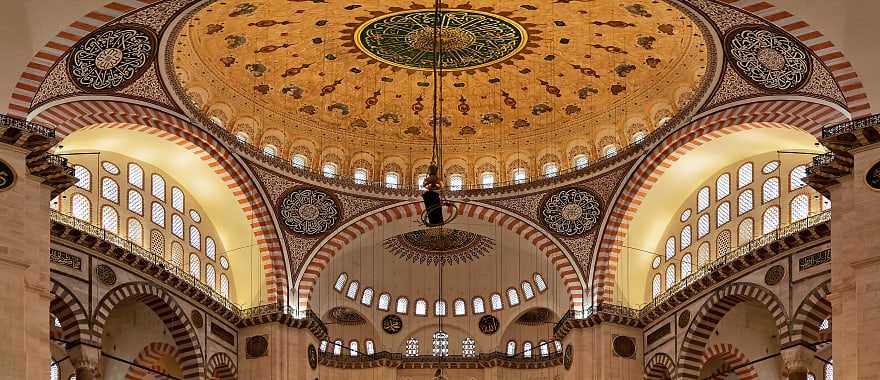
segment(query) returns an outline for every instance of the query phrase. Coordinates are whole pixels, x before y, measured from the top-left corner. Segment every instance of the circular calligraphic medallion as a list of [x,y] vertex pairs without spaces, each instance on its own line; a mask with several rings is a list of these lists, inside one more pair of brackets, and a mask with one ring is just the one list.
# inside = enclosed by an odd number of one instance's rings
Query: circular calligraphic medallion
[[601,208],[597,196],[586,190],[575,188],[569,188],[550,194],[544,202],[541,211],[541,219],[546,226],[557,234],[570,237],[581,235],[589,231],[598,224],[601,213]]
[[[442,26],[439,32],[440,48],[440,61],[444,71],[467,70],[487,66],[507,60],[525,47],[528,38],[525,29],[514,21],[505,17],[480,11],[459,9],[442,9],[440,17]],[[365,22],[355,32],[355,41],[359,48],[374,59],[395,66],[410,69],[427,71],[432,69],[435,58],[433,24],[436,16],[434,10],[420,9],[387,14]]]
[[403,322],[399,316],[393,314],[389,314],[384,317],[382,321],[382,327],[385,332],[389,334],[395,334],[401,331],[403,326]]
[[68,66],[71,77],[76,85],[87,92],[103,92],[115,90],[126,86],[138,78],[148,68],[156,52],[156,38],[152,32],[147,29],[137,25],[120,25],[111,29],[100,31],[80,41],[73,50]]
[[688,324],[690,321],[690,311],[688,310],[683,310],[679,315],[678,320],[678,324],[679,328],[686,328]]
[[799,88],[809,79],[811,68],[811,62],[810,57],[806,49],[792,37],[761,26],[755,26],[738,29],[730,33],[727,38],[727,53],[736,71],[742,76],[754,84],[767,90],[778,92],[789,92]]
[[872,188],[876,190],[880,190],[880,162],[877,162],[869,169],[866,175],[866,183]]
[[265,356],[268,354],[268,340],[265,336],[259,335],[261,336],[254,336],[247,338],[246,343],[246,353],[248,358],[255,358]]
[[478,325],[481,332],[487,335],[491,335],[497,332],[500,326],[499,320],[495,316],[487,315],[482,317],[479,321]]
[[573,357],[574,353],[573,350],[573,346],[570,344],[568,344],[565,349],[563,359],[563,363],[566,370],[570,369],[573,363]]
[[776,285],[781,282],[784,277],[785,273],[785,268],[780,265],[774,265],[766,272],[765,277],[765,284],[770,285]]
[[115,285],[117,281],[117,277],[115,273],[112,268],[107,265],[103,264],[98,264],[95,268],[96,275],[100,282],[105,285],[110,286]]
[[340,208],[334,198],[328,193],[319,189],[307,188],[297,188],[287,193],[279,202],[278,208],[282,225],[292,232],[303,235],[312,236],[323,234],[335,226],[340,216]]
[[0,160],[0,192],[10,189],[14,185],[16,178],[15,174],[10,165],[4,161]]
[[308,348],[307,355],[309,366],[313,370],[317,368],[318,362],[318,355],[316,347],[312,344],[309,344]]

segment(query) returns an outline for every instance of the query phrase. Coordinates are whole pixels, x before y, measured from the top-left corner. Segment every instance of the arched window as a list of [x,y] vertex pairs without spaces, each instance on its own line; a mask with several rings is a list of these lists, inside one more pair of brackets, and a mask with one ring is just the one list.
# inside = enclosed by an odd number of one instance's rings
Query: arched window
[[102,207],[101,214],[101,223],[103,229],[113,233],[118,233],[118,227],[119,223],[118,218],[118,214],[115,209],[110,206],[106,205]]
[[710,218],[709,214],[704,214],[699,218],[698,223],[697,234],[698,238],[702,238],[708,234],[710,230]]
[[816,380],[816,378],[814,374],[812,373],[807,373],[806,378],[806,380]]
[[189,242],[190,246],[197,250],[201,250],[201,235],[199,229],[195,226],[190,226],[189,233]]
[[752,218],[747,218],[740,223],[738,229],[738,245],[742,245],[752,240],[754,236],[754,224]]
[[689,254],[687,254],[682,257],[681,264],[681,278],[683,279],[690,275],[692,270],[692,256]]
[[49,377],[50,380],[59,380],[59,368],[58,364],[54,362],[50,362]]
[[449,189],[452,191],[458,191],[462,189],[463,187],[464,182],[462,176],[458,174],[454,174],[449,176]]
[[216,283],[216,270],[214,266],[210,264],[206,264],[206,268],[205,273],[206,273],[205,280],[206,284],[212,288],[216,288],[217,284]]
[[391,295],[387,293],[382,293],[379,297],[378,299],[377,306],[378,309],[384,311],[388,311],[390,306]]
[[780,162],[775,160],[767,163],[762,167],[762,173],[765,174],[769,174],[775,171],[780,166]]
[[562,345],[560,341],[558,340],[556,340],[552,343],[554,343],[555,351],[558,352],[562,353]]
[[425,190],[424,183],[427,177],[427,174],[421,173],[416,176],[415,183],[419,190]]
[[128,163],[128,180],[129,184],[140,189],[144,189],[144,173],[142,168],[138,165],[133,163]]
[[349,285],[346,293],[346,297],[353,300],[356,299],[359,287],[359,282],[357,281],[352,281]]
[[448,356],[448,344],[449,346],[448,338],[448,334],[442,331],[438,331],[433,334],[432,339],[432,355],[435,357],[444,357]]
[[338,171],[338,168],[336,164],[331,162],[326,162],[322,167],[322,173],[325,177],[332,178],[336,176]]
[[296,154],[291,157],[291,162],[292,166],[302,169],[306,168],[308,161],[307,157],[301,154]]
[[476,314],[481,314],[485,312],[484,302],[482,298],[480,297],[474,297],[472,301],[473,309],[473,313]]
[[91,191],[91,173],[88,169],[83,166],[79,165],[74,165],[74,175],[77,180],[75,186],[88,191]]
[[375,352],[375,346],[373,341],[369,339],[368,338],[365,342],[365,346],[366,354],[369,355],[373,355]]
[[523,183],[526,181],[527,177],[527,173],[526,169],[522,168],[515,168],[511,173],[511,177],[514,183],[517,184]]
[[446,316],[447,312],[447,306],[446,301],[442,300],[439,300],[435,302],[434,315],[437,316]]
[[352,173],[352,177],[355,183],[360,184],[366,184],[368,180],[368,173],[367,169],[363,168],[355,168]]
[[165,186],[166,184],[164,178],[158,174],[153,174],[151,177],[151,194],[155,197],[160,200],[165,201]]
[[738,189],[747,186],[752,183],[753,179],[753,164],[749,162],[744,164],[739,167],[738,172]]
[[338,277],[334,285],[334,289],[337,291],[341,292],[344,288],[345,285],[347,281],[347,274],[343,271]]
[[547,288],[546,284],[543,278],[539,273],[535,273],[534,276],[534,280],[537,288],[539,292],[544,292]]
[[341,340],[336,340],[335,342],[334,340],[333,354],[337,356],[341,355],[342,345],[343,344]]
[[832,206],[831,201],[830,199],[824,196],[822,196],[822,206],[821,204],[822,211],[826,211],[831,209]]
[[102,180],[102,198],[106,199],[115,203],[119,203],[119,187],[116,181],[105,176]]
[[59,210],[59,206],[60,198],[59,196],[55,196],[50,202],[50,208],[53,210],[57,211]]
[[530,300],[530,299],[534,298],[535,295],[531,283],[527,282],[528,281],[523,281],[521,284],[521,288],[523,292],[523,294],[526,300]]
[[701,268],[708,264],[711,260],[710,250],[710,246],[709,242],[703,242],[698,249],[698,267]]
[[389,172],[385,174],[385,186],[389,188],[397,188],[399,185],[400,181],[400,177],[398,173],[393,172]]
[[466,311],[466,302],[462,299],[456,299],[454,302],[454,315],[459,316],[465,315]]
[[140,222],[133,218],[129,218],[127,222],[127,239],[133,243],[139,246],[143,246],[143,228]]
[[138,192],[134,190],[128,190],[128,208],[130,211],[139,215],[143,215],[143,199],[142,195]]
[[652,283],[652,299],[655,298],[660,295],[662,291],[662,287],[661,278],[660,274],[656,274],[653,276]]
[[574,156],[572,165],[577,169],[582,169],[588,166],[589,162],[589,158],[587,155],[581,154],[581,155]]
[[467,337],[462,340],[462,356],[469,358],[476,357],[476,347],[475,340],[471,337]]
[[523,357],[527,358],[531,358],[532,356],[532,346],[531,342],[527,341],[523,343]]
[[549,356],[549,348],[548,343],[544,341],[540,341],[539,344],[539,350],[541,357],[545,357]]
[[791,223],[802,220],[807,218],[809,214],[809,198],[806,194],[802,194],[793,198],[790,205],[790,219]]
[[374,293],[374,292],[372,288],[367,287],[364,290],[361,297],[361,303],[367,306],[371,306]]
[[762,222],[762,230],[763,234],[769,233],[779,228],[779,216],[780,218],[779,208],[776,206],[772,206],[765,211],[763,215]]
[[518,291],[514,288],[510,288],[508,289],[507,290],[507,295],[510,307],[511,306],[515,306],[519,304],[520,303]]
[[326,351],[328,347],[328,343],[326,340],[322,340],[320,343],[319,350],[322,352],[326,352]]
[[408,299],[405,297],[400,297],[397,299],[396,306],[396,312],[402,314],[406,314],[408,311]]
[[490,297],[491,305],[493,311],[502,310],[503,306],[501,295],[497,293],[493,293]]
[[481,187],[484,188],[492,188],[494,185],[495,180],[495,176],[494,173],[488,172],[481,174]]
[[767,202],[774,200],[778,198],[780,193],[779,184],[779,177],[772,177],[765,181],[762,187],[762,202],[766,203]]
[[602,149],[603,155],[605,157],[610,157],[615,156],[618,152],[618,147],[615,145],[611,144],[606,146]]
[[830,327],[830,320],[826,318],[821,321],[818,327],[818,330],[821,331],[825,331],[829,329]]
[[730,203],[725,201],[720,204],[717,209],[716,218],[716,225],[720,227],[730,221]]
[[410,337],[406,342],[405,356],[412,357],[419,355],[419,344],[418,339],[414,337]]
[[358,354],[358,343],[356,340],[352,340],[349,345],[349,353],[351,357],[356,357]]
[[262,151],[264,155],[271,157],[273,157],[277,155],[278,150],[276,146],[269,144],[267,144],[263,146]]
[[824,365],[824,374],[825,380],[833,380],[833,358],[832,360],[828,360],[830,361]]
[[91,222],[91,205],[90,200],[86,197],[80,194],[74,194],[71,199],[71,208],[72,216],[77,219],[87,222]]
[[662,261],[661,257],[659,256],[655,256],[653,260],[651,265],[652,269],[656,269],[661,265]]
[[675,256],[675,237],[671,237],[667,239],[665,246],[665,256],[667,260],[668,260]]
[[205,253],[208,258],[212,260],[216,260],[216,244],[213,238],[209,237],[205,237]]
[[229,283],[228,278],[225,274],[221,274],[220,277],[220,293],[223,297],[228,298],[229,298]]
[[692,213],[692,210],[689,208],[685,210],[680,214],[680,220],[681,222],[685,222],[688,220]]
[[415,305],[415,315],[420,316],[426,316],[427,314],[427,302],[423,299],[417,299]]
[[632,135],[632,137],[631,141],[636,144],[640,143],[644,140],[647,135],[645,131],[638,131]]
[[246,144],[244,143],[249,143],[250,141],[249,135],[245,132],[241,131],[235,133],[235,135],[239,143]]
[[189,214],[191,218],[194,222],[199,223],[201,222],[201,215],[195,210],[190,210]]
[[725,255],[731,251],[732,239],[730,230],[725,229],[718,234],[716,240],[716,245],[717,255],[721,256]]
[[220,265],[223,269],[228,270],[229,268],[229,262],[227,258],[225,257],[221,257],[220,260]]
[[171,190],[171,194],[172,206],[177,211],[183,212],[185,208],[185,197],[183,192],[179,187],[173,186]]
[[685,225],[682,229],[680,235],[680,249],[684,249],[690,246],[692,234],[692,230],[690,225]]
[[666,272],[666,288],[667,290],[671,288],[676,282],[676,272],[675,265],[671,264],[667,267]]
[[507,343],[506,348],[506,354],[509,356],[514,356],[516,352],[516,342],[512,340]]
[[805,165],[799,165],[792,169],[790,173],[790,191],[796,190],[806,186],[806,182],[804,181],[807,175]]
[[189,273],[197,279],[201,280],[201,265],[199,257],[195,254],[191,254],[189,258]]
[[752,210],[753,208],[753,191],[750,189],[748,189],[739,194],[738,201],[738,215],[742,215]]
[[724,198],[730,194],[730,175],[727,173],[723,173],[716,181],[716,200],[720,200]]
[[163,234],[158,230],[152,230],[150,233],[150,251],[155,254],[161,257],[165,257],[165,240]]
[[184,230],[184,225],[183,220],[180,216],[176,214],[172,214],[171,219],[171,229],[172,233],[179,238],[183,238]]
[[710,199],[710,190],[708,187],[704,187],[698,192],[697,203],[697,211],[701,212],[709,207]]
[[549,162],[545,164],[544,164],[542,168],[542,171],[545,177],[554,177],[558,174],[559,170],[559,167],[557,163],[553,162]]
[[179,268],[183,269],[183,247],[177,242],[172,242],[171,247],[171,260],[172,264]]

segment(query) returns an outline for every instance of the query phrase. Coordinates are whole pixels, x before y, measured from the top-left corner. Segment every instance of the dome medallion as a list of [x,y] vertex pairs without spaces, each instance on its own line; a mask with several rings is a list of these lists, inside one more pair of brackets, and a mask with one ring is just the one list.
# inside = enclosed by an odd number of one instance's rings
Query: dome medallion
[[543,203],[540,216],[545,225],[557,234],[569,237],[581,235],[589,231],[598,223],[601,212],[601,208],[596,196],[588,191],[576,188],[570,188],[551,194]]
[[333,228],[336,224],[340,215],[338,203],[327,193],[318,189],[300,188],[291,191],[281,199],[278,209],[282,225],[292,232],[303,235],[312,236],[323,234]]
[[[468,70],[490,65],[506,60],[522,50],[527,41],[527,35],[524,28],[512,20],[496,15],[478,11],[455,9],[445,9],[441,11],[440,47],[442,70]],[[414,70],[431,70],[435,59],[433,41],[434,34],[435,14],[434,10],[416,10],[388,14],[368,21],[359,27],[356,32],[355,41],[360,49],[372,57],[387,64]]]

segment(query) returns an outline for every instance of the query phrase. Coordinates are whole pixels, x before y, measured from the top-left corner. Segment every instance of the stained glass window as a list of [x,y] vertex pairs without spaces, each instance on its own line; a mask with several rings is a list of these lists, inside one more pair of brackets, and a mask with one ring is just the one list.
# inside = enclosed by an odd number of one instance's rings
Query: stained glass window
[[143,246],[143,228],[141,224],[137,219],[129,218],[127,224],[127,239],[137,245]]
[[415,305],[415,315],[420,316],[425,316],[427,313],[427,303],[425,300],[421,299],[417,299]]
[[180,188],[176,187],[172,187],[171,193],[172,195],[172,207],[178,211],[183,212],[185,207],[185,197],[183,192]]
[[665,246],[665,256],[667,260],[668,260],[675,256],[675,250],[676,252],[675,243],[675,237],[671,237],[667,239]]
[[833,380],[833,360],[830,360],[830,363],[826,363],[824,367],[824,370],[825,380]]
[[307,166],[308,159],[303,155],[299,154],[297,154],[292,156],[291,160],[291,164],[295,167],[303,169]]
[[354,180],[355,183],[360,184],[366,184],[368,180],[368,171],[364,168],[355,168],[353,171],[352,176]]
[[80,194],[74,194],[71,199],[71,211],[74,218],[84,221],[91,222],[91,204],[88,198]]
[[780,166],[780,162],[778,161],[773,161],[766,163],[762,168],[762,173],[765,174],[769,174],[775,171]]
[[503,308],[503,305],[501,295],[497,293],[493,293],[490,297],[491,302],[492,310],[499,310]]
[[165,181],[163,177],[157,174],[153,174],[151,177],[151,194],[158,199],[164,201],[165,199]]
[[739,194],[738,201],[738,215],[742,215],[752,210],[753,206],[753,191],[750,189],[748,189]]
[[514,183],[518,184],[523,183],[526,181],[527,177],[527,173],[526,169],[522,168],[517,168],[512,171],[511,176],[512,179]]
[[741,222],[738,228],[738,245],[742,245],[752,240],[754,235],[754,224],[752,219],[748,218]]
[[396,303],[396,311],[397,313],[406,314],[408,311],[408,299],[405,297],[399,297]]
[[229,298],[229,283],[228,278],[225,274],[221,274],[220,277],[220,293],[223,297],[228,298]]
[[205,280],[206,284],[212,288],[216,288],[216,271],[213,265],[209,264],[206,264],[206,273]]
[[687,254],[682,257],[681,264],[681,278],[683,279],[690,275],[690,274],[692,270],[692,256],[689,254]]
[[349,353],[351,357],[356,357],[358,354],[358,343],[355,339],[350,342],[349,349]]
[[698,192],[697,201],[697,211],[701,212],[709,207],[710,199],[710,190],[708,187],[704,187]]
[[507,343],[506,348],[506,354],[509,356],[514,356],[516,352],[516,345],[515,341],[512,340]]
[[543,278],[540,274],[536,273],[535,272],[534,278],[536,286],[539,292],[544,292],[547,288],[546,284]]
[[449,344],[448,339],[448,334],[442,331],[438,331],[433,334],[432,339],[432,355],[436,357],[444,357],[448,356],[448,348]]
[[458,191],[462,189],[464,181],[462,176],[457,174],[454,174],[450,176],[449,181],[449,189],[452,191]]
[[652,269],[656,269],[661,265],[662,261],[661,257],[660,256],[656,256],[652,261]]
[[407,340],[406,345],[405,356],[412,357],[419,355],[419,343],[418,339],[414,337],[411,337]]
[[373,341],[369,339],[368,338],[365,342],[365,346],[366,354],[369,355],[373,355],[375,352],[375,346]]
[[74,175],[77,180],[75,186],[89,191],[91,190],[91,175],[90,171],[86,168],[80,165],[74,165]]
[[102,168],[107,172],[113,175],[117,175],[121,172],[120,171],[119,167],[112,163],[107,161],[105,161],[101,163]]
[[205,237],[205,253],[208,258],[212,260],[215,260],[216,256],[216,244],[213,238],[209,237]]
[[809,198],[806,194],[802,194],[793,198],[790,205],[790,219],[791,223],[802,220],[807,218],[809,214]]
[[113,233],[118,233],[118,214],[115,209],[110,206],[106,205],[102,207],[101,218],[101,223],[103,229]]
[[698,223],[698,238],[702,238],[708,234],[710,230],[710,218],[709,214],[704,214],[699,218]]
[[525,281],[521,283],[521,286],[525,299],[528,300],[532,299],[535,295],[531,283]]
[[184,224],[182,218],[176,214],[172,214],[171,219],[172,223],[171,224],[171,230],[174,235],[180,238],[183,238],[184,228]]
[[484,302],[482,298],[480,297],[475,297],[472,302],[473,306],[473,313],[476,314],[481,314],[485,312]]
[[201,265],[199,257],[195,254],[191,254],[189,258],[189,273],[197,279],[201,279]]
[[701,268],[710,262],[710,245],[708,242],[704,242],[699,246],[698,251],[698,267]]
[[378,310],[387,311],[389,310],[391,297],[389,293],[383,293],[379,296],[377,306]]
[[730,175],[727,173],[723,173],[716,181],[716,200],[722,199],[730,194]]
[[681,249],[685,249],[690,246],[691,242],[692,230],[690,225],[687,225],[682,228],[680,235],[680,247]]
[[790,191],[796,190],[806,186],[806,182],[804,181],[807,175],[805,165],[799,165],[793,169],[790,173]]
[[586,155],[578,155],[574,157],[573,162],[573,166],[577,169],[582,169],[589,165],[589,157]]
[[662,291],[662,287],[661,278],[660,274],[655,274],[652,281],[652,298],[655,298],[660,295]]
[[190,246],[197,250],[201,249],[201,234],[199,230],[196,226],[190,226],[189,233],[189,240]]
[[144,173],[142,168],[138,165],[133,163],[128,163],[128,181],[131,185],[140,189],[144,189]]
[[456,299],[454,302],[454,313],[456,316],[460,316],[465,315],[466,311],[466,302],[462,299]]
[[520,303],[518,291],[514,288],[509,288],[507,291],[507,295],[509,303],[511,306],[515,306],[519,304]]
[[327,162],[322,167],[322,173],[325,177],[332,178],[336,176],[337,174],[337,166],[335,163]]
[[229,268],[229,263],[228,259],[225,256],[220,258],[220,265],[223,269],[228,270]]
[[483,173],[481,176],[481,184],[482,188],[492,188],[494,185],[495,180],[495,176],[494,173],[488,172],[487,173]]
[[476,356],[476,346],[475,341],[472,337],[467,337],[462,340],[462,356],[471,358]]
[[549,177],[553,177],[557,175],[559,171],[559,166],[554,162],[549,162],[551,163],[546,163],[543,167],[543,172],[544,176]]
[[128,209],[133,212],[139,215],[143,215],[143,199],[142,195],[138,192],[134,190],[128,190]]
[[762,201],[765,203],[774,200],[778,198],[780,193],[779,184],[779,177],[774,177],[766,180],[762,187]]
[[151,209],[151,218],[152,222],[162,227],[166,226],[165,225],[165,210],[163,206],[157,202],[153,202]]
[[676,265],[672,264],[667,267],[666,272],[666,288],[667,290],[671,288],[676,282],[676,273],[675,266]]
[[271,157],[277,156],[278,150],[274,145],[269,144],[263,146],[262,151],[264,155]]
[[351,299],[355,299],[358,292],[359,286],[359,285],[358,281],[352,281],[349,285],[345,296]]
[[400,181],[400,177],[398,173],[392,172],[388,172],[385,176],[385,186],[389,188],[397,188],[399,185]]
[[531,358],[532,356],[532,343],[528,341],[527,341],[523,343],[523,357],[527,358]]
[[365,305],[370,306],[372,303],[372,301],[374,293],[373,289],[368,287],[369,288],[365,288],[362,294],[361,299],[361,303]]
[[347,281],[347,274],[343,271],[338,277],[335,283],[334,288],[338,291],[342,291]]
[[716,226],[721,226],[725,224],[730,221],[730,202],[723,202],[717,207],[716,220]]
[[692,213],[692,210],[689,208],[682,212],[680,216],[680,220],[681,222],[685,222],[688,220]]
[[119,202],[119,187],[116,181],[110,178],[106,177],[102,179],[102,197],[110,201],[117,203]]
[[753,179],[753,163],[746,163],[741,165],[738,171],[738,188],[744,187],[752,183]]
[[539,344],[539,350],[541,357],[545,357],[549,356],[549,348],[548,343],[544,341],[540,341]]
[[333,354],[337,356],[341,355],[342,347],[342,341],[340,340],[336,340],[335,342],[334,340],[333,353]]
[[762,228],[763,234],[769,233],[779,228],[779,216],[780,218],[779,208],[775,206],[772,206],[765,211],[763,215],[762,224]]

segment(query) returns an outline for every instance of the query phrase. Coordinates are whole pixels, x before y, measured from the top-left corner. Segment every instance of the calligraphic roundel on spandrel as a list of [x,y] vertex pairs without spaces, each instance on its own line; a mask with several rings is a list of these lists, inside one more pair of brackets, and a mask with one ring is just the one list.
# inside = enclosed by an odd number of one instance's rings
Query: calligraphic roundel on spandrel
[[568,188],[551,193],[546,197],[540,209],[539,219],[554,233],[566,237],[573,237],[582,235],[590,231],[599,223],[602,212],[602,208],[598,196],[588,190],[579,188]]
[[104,93],[124,88],[136,80],[147,70],[154,59],[158,48],[156,35],[148,29],[138,25],[128,24],[119,24],[107,29],[96,32],[77,43],[70,55],[68,66],[68,72],[74,84],[82,90],[88,92]]
[[330,193],[317,188],[299,187],[289,191],[279,200],[277,208],[282,226],[292,233],[308,236],[318,236],[330,231],[337,223],[341,215],[341,210],[338,202]]
[[726,52],[731,65],[741,76],[753,84],[768,91],[785,93],[795,91],[804,85],[810,77],[811,69],[811,58],[808,50],[792,37],[764,26],[755,25],[738,28],[729,32],[725,38]]

